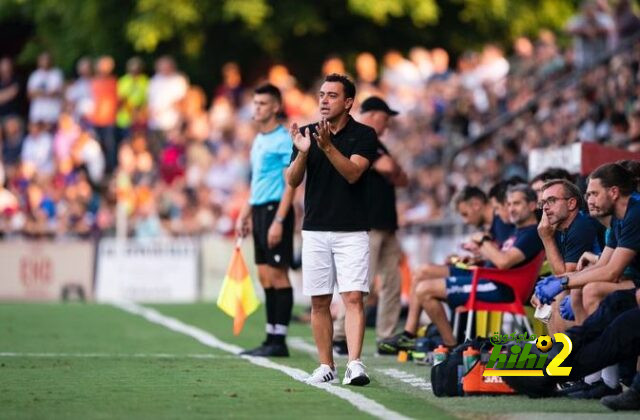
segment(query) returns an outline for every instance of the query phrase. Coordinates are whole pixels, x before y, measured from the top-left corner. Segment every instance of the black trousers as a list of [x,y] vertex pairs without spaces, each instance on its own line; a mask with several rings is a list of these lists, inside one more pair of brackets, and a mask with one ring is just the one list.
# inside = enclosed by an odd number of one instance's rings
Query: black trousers
[[570,328],[566,333],[572,341],[573,347],[572,353],[563,364],[563,366],[571,366],[572,370],[568,380],[576,380],[611,365],[637,357],[640,353],[640,309],[635,297],[635,289],[614,292],[603,300],[596,311],[586,319],[583,325]]

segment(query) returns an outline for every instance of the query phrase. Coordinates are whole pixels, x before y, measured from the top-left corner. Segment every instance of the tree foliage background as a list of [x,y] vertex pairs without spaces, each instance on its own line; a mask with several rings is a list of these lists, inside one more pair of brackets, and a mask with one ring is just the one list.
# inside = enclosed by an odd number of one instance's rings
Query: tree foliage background
[[304,84],[308,84],[316,77],[320,64],[327,55],[335,53],[346,57],[348,62],[360,51],[370,51],[379,56],[392,47],[404,52],[413,46],[443,47],[455,55],[470,49],[476,49],[486,42],[494,42],[508,48],[515,37],[522,35],[535,36],[541,27],[559,31],[580,5],[578,0],[271,0],[0,0],[0,53],[18,56],[18,62],[24,66],[32,66],[38,53],[44,49],[50,50],[67,75],[72,75],[75,61],[82,56],[114,55],[121,71],[127,58],[137,53],[150,64],[159,54],[172,54],[177,58],[180,68],[188,74],[194,82],[209,88],[219,79],[219,70],[222,63],[231,60],[239,62],[249,80],[263,73],[269,65],[278,62],[285,62]]

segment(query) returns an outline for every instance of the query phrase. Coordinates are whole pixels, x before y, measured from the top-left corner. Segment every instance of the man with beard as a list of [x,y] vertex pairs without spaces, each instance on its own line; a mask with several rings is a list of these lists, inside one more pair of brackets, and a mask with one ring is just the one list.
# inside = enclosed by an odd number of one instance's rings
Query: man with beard
[[[360,112],[360,122],[373,128],[378,136],[375,161],[369,173],[368,203],[370,228],[369,236],[370,242],[370,280],[371,294],[377,291],[376,338],[378,342],[393,335],[401,310],[401,280],[399,266],[403,254],[402,249],[396,234],[398,227],[396,207],[396,187],[405,187],[408,183],[407,176],[380,138],[386,132],[391,120],[398,112],[391,109],[381,97],[373,96],[362,102]],[[333,350],[339,354],[348,354],[344,329],[344,307],[340,306],[339,312],[334,323]],[[379,283],[374,286],[374,277],[379,274]]]
[[[472,235],[473,251],[489,262],[491,266],[504,270],[525,265],[539,255],[544,249],[536,230],[537,220],[535,215],[537,195],[531,188],[524,184],[510,186],[507,192],[507,204],[510,220],[516,227],[515,231],[511,237],[504,242],[500,248],[483,231]],[[453,346],[457,344],[443,305],[443,300],[447,302],[452,309],[465,304],[470,294],[473,274],[471,270],[458,269],[447,278],[432,279],[419,283],[416,289],[416,295],[422,306],[438,329],[446,346]],[[512,288],[500,283],[495,283],[489,280],[480,279],[478,283],[477,295],[482,301],[493,302],[510,302],[515,298]]]
[[[594,313],[603,298],[617,290],[632,289],[640,284],[640,278],[619,281],[628,265],[634,268],[636,273],[640,266],[640,199],[632,195],[636,188],[635,177],[626,169],[617,163],[603,164],[590,175],[587,190],[587,200],[590,211],[599,218],[612,215],[611,230],[605,248],[597,262],[592,266],[578,272],[568,273],[562,276],[549,276],[538,283],[535,294],[542,303],[549,304],[563,291],[581,289],[583,302],[587,314]],[[574,396],[578,398],[597,398],[620,392],[617,373],[609,373],[604,369],[601,382],[595,378],[585,378],[586,383],[592,383],[591,387],[580,391]]]
[[[636,189],[635,179],[630,172],[617,163],[603,164],[590,175],[586,195],[589,208],[592,213],[600,218],[612,214],[611,231],[606,246],[599,259],[594,265],[579,272],[569,273],[563,276],[551,276],[540,282],[536,288],[536,294],[542,303],[550,303],[562,290],[583,289],[583,296],[588,286],[606,294],[625,288],[637,287],[640,283],[640,279],[636,278],[624,285],[616,282],[622,275],[629,264],[638,271],[640,267],[640,203],[640,199],[632,194]],[[587,312],[593,312],[600,302],[595,301],[586,306]]]
[[[542,210],[541,220],[538,226],[538,232],[545,248],[545,253],[554,275],[559,275],[570,272],[575,271],[580,257],[586,252],[599,253],[599,245],[597,241],[597,234],[596,221],[580,211],[582,199],[580,191],[576,185],[564,179],[555,179],[547,182],[541,187],[540,199],[538,207]],[[567,326],[562,319],[569,321],[575,320],[578,314],[571,304],[571,297],[567,294],[552,304],[553,309],[549,327],[551,333],[564,331]],[[587,316],[582,316],[577,319],[581,321]],[[540,303],[534,300],[534,304]]]
[[355,85],[345,75],[331,74],[325,78],[318,96],[321,121],[299,129],[295,123],[291,129],[294,145],[290,166],[287,172],[287,182],[294,188],[301,184],[306,172],[305,197],[305,213],[302,230],[303,247],[302,252],[303,292],[311,297],[312,308],[311,323],[321,365],[307,379],[308,383],[337,382],[337,370],[333,361],[332,342],[333,330],[330,306],[336,285],[346,307],[345,328],[349,359],[342,384],[366,386],[370,380],[360,359],[365,325],[363,295],[369,292],[369,227],[366,194],[367,181],[364,175],[376,156],[377,135],[371,127],[356,122],[349,114],[355,98]]

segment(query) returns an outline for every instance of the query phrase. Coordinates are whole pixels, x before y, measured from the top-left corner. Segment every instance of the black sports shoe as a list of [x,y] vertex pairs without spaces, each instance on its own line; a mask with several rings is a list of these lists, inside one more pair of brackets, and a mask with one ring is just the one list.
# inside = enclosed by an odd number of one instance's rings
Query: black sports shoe
[[615,411],[634,410],[640,410],[640,393],[632,388],[630,388],[625,391],[617,395],[611,395],[601,398],[600,402],[604,405],[610,409]]
[[574,392],[567,394],[568,398],[581,399],[599,399],[606,396],[615,395],[621,393],[622,389],[620,385],[615,388],[611,388],[604,383],[604,381],[600,380],[590,385],[582,390]]
[[565,395],[579,391],[583,390],[589,386],[584,380],[578,380],[580,381],[562,383],[557,386],[558,387],[557,391],[558,395]]
[[391,355],[396,354],[401,350],[407,351],[415,349],[416,343],[416,339],[408,336],[403,332],[402,332],[386,339],[382,340],[378,343],[378,353],[381,354]]
[[252,349],[248,349],[241,352],[240,355],[255,355],[254,353],[261,351],[267,346],[269,345],[269,344],[266,340],[262,342],[260,346],[257,347]]
[[240,353],[241,355],[245,355],[265,357],[289,357],[289,352],[286,344],[281,344],[273,343],[271,344],[265,344],[257,348]]
[[332,344],[333,352],[339,355],[348,355],[348,349],[346,340],[334,340]]

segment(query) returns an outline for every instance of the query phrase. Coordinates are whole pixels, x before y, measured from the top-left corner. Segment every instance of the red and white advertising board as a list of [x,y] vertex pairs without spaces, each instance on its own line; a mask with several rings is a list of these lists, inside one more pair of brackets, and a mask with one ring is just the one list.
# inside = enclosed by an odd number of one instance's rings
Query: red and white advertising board
[[60,299],[66,294],[81,296],[87,299],[92,299],[93,291],[94,245],[90,242],[77,241],[71,242],[37,241],[10,240],[12,241],[0,241],[0,300],[43,301],[55,301]]

